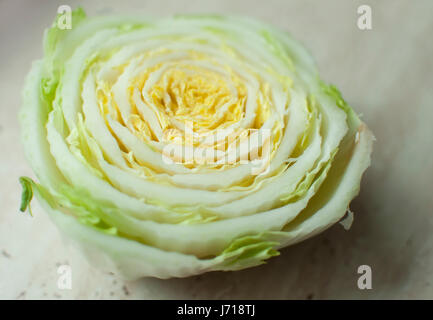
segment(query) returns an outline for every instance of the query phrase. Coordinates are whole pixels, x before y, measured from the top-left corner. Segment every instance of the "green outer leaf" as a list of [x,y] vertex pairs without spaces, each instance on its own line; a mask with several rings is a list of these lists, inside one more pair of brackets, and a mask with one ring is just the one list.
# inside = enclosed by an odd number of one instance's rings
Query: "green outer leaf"
[[222,270],[239,270],[263,264],[264,261],[274,256],[278,256],[280,253],[273,248],[277,247],[280,243],[277,241],[272,241],[268,240],[274,235],[284,235],[284,233],[278,232],[263,232],[262,234],[241,237],[234,240],[223,252],[219,257],[225,261],[219,269]]
[[[113,266],[124,277],[128,279],[134,279],[145,276],[153,276],[161,278],[166,278],[175,276],[180,277],[211,271],[223,271],[238,270],[263,264],[266,259],[280,254],[274,248],[278,246],[281,239],[287,238],[284,232],[264,232],[257,235],[240,237],[232,241],[220,255],[205,259],[200,259],[192,255],[162,250],[116,234],[102,230],[89,223],[91,219],[84,221],[73,217],[63,212],[63,205],[61,200],[57,200],[42,187],[29,178],[25,178],[27,182],[34,189],[35,194],[42,206],[61,230],[70,236],[80,246],[91,261],[103,259],[104,263],[103,267],[113,271]],[[106,256],[110,257],[111,266],[106,266]],[[131,263],[132,259],[136,262]]]
[[[44,49],[45,55],[51,55],[55,51],[57,44],[71,31],[67,29],[63,30],[58,28],[58,20],[61,16],[61,14],[58,14],[51,27],[51,28],[46,31],[45,39],[44,44]],[[71,18],[72,26],[75,27],[82,21],[86,18],[86,14],[83,8],[79,7],[71,12]]]
[[344,110],[347,113],[351,111],[351,108],[343,98],[341,93],[335,85],[331,84],[328,85],[324,82],[320,80],[319,79],[319,83],[324,92],[335,100],[337,106]]
[[30,178],[24,177],[20,177],[19,180],[20,184],[21,184],[23,189],[22,192],[20,210],[21,212],[25,212],[28,207],[31,215],[32,215],[30,204],[31,201],[33,197],[32,184],[32,182]]

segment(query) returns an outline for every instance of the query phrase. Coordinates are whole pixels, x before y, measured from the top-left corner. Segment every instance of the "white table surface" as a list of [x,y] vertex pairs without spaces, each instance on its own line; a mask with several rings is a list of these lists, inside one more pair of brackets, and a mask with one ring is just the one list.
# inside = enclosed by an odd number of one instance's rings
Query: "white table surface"
[[[112,275],[103,273],[92,267],[75,251],[65,247],[57,230],[34,200],[33,205],[34,217],[19,212],[20,195],[19,176],[33,174],[24,159],[19,137],[17,114],[20,104],[20,91],[32,60],[42,56],[42,32],[52,21],[60,4],[77,5],[77,1],[32,1],[2,0],[0,6],[0,299],[65,299],[72,298],[167,299],[188,298],[217,299],[248,298],[259,299],[392,298],[433,298],[433,40],[433,1],[291,1],[287,0],[163,1],[86,1],[85,8],[89,15],[104,13],[139,12],[161,16],[176,13],[205,12],[242,14],[257,17],[289,31],[311,49],[316,58],[323,77],[339,87],[348,101],[364,119],[376,136],[371,169],[365,174],[360,195],[352,202],[351,209],[356,213],[352,229],[346,232],[341,225],[336,225],[320,235],[295,246],[284,249],[279,257],[270,260],[266,265],[238,272],[215,272],[190,278],[165,280],[145,279],[134,282],[124,282]],[[362,31],[357,28],[357,7],[365,3],[371,5],[373,16],[373,30]],[[357,267],[366,264],[372,267],[373,289],[359,291]],[[72,266],[72,290],[59,290],[57,269],[62,263]]]

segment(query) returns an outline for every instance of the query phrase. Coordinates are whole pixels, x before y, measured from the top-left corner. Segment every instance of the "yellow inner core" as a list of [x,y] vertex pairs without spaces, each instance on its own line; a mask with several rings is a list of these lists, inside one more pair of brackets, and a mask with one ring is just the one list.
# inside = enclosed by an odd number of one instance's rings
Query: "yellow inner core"
[[[129,102],[131,106],[131,114],[129,118],[129,123],[123,123],[119,110],[112,93],[111,87],[107,82],[97,83],[99,105],[103,115],[109,114],[115,120],[130,128],[135,135],[146,142],[158,140],[148,120],[142,117],[138,111],[133,98],[133,92],[139,90],[141,98],[155,115],[164,133],[164,143],[186,144],[184,132],[179,132],[179,124],[188,123],[196,138],[219,129],[224,129],[242,120],[245,113],[247,99],[254,99],[257,106],[254,121],[249,128],[243,128],[243,135],[250,130],[260,128],[269,117],[271,113],[271,90],[269,84],[259,80],[260,86],[254,97],[248,96],[247,86],[242,78],[228,66],[208,68],[180,61],[170,62],[170,66],[163,71],[158,79],[151,86],[145,94],[148,100],[144,99],[142,92],[145,85],[156,71],[164,67],[165,63],[160,63],[148,68],[130,81],[128,86]],[[193,53],[190,61],[205,62],[212,66],[217,64],[203,54]],[[272,150],[274,150],[281,137],[281,126],[273,127]],[[218,150],[227,148],[227,144],[214,146]],[[133,157],[130,152],[126,152],[129,162],[133,161]],[[127,64],[117,67],[119,71],[124,71]],[[194,145],[201,139],[193,140]]]

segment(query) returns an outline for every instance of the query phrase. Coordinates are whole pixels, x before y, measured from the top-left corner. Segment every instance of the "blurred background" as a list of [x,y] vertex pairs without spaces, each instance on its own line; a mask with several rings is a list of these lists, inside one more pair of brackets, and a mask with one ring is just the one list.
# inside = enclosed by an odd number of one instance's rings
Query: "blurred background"
[[[0,262],[0,299],[233,299],[433,299],[433,41],[433,2],[428,0],[345,1],[265,0],[176,0],[98,1],[0,0]],[[364,176],[360,195],[350,204],[356,218],[351,229],[346,232],[339,223],[320,235],[297,245],[284,249],[279,257],[271,259],[266,265],[238,272],[215,272],[189,278],[168,280],[144,279],[134,282],[124,282],[112,274],[105,274],[90,266],[77,252],[65,246],[59,234],[35,200],[32,204],[34,217],[18,212],[21,192],[17,177],[24,175],[33,176],[21,149],[17,117],[24,78],[33,60],[42,57],[42,37],[44,29],[51,25],[59,6],[66,4],[72,7],[83,6],[89,16],[132,12],[155,16],[164,16],[176,13],[233,13],[256,17],[287,31],[302,42],[314,55],[323,78],[340,88],[345,98],[362,117],[376,136],[372,164]],[[57,285],[59,265],[68,264],[72,266],[72,290],[60,290]],[[370,5],[372,12],[372,30],[358,29],[359,5]],[[357,283],[360,276],[357,272],[360,265],[369,265],[372,271],[372,289],[360,290]]]

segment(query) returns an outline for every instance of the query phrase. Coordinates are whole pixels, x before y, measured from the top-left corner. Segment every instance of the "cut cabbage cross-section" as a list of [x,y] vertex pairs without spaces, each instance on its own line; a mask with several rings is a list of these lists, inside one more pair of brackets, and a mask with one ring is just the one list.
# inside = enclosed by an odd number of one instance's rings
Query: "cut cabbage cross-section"
[[317,234],[340,220],[359,191],[361,176],[370,163],[373,135],[341,96],[338,90],[320,80],[311,55],[288,34],[258,21],[244,17],[208,15],[185,15],[159,19],[128,16],[106,16],[86,18],[83,10],[77,9],[72,14],[73,29],[59,30],[56,23],[45,34],[43,59],[34,62],[25,84],[20,119],[26,156],[39,182],[24,177],[20,180],[24,188],[21,209],[25,210],[34,194],[57,226],[80,247],[90,260],[103,269],[115,272],[128,279],[150,276],[162,278],[183,277],[215,270],[237,270],[262,264],[266,259],[279,254],[277,250]]

